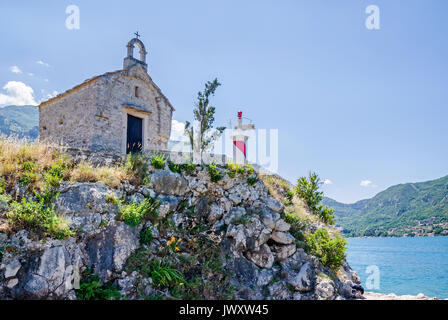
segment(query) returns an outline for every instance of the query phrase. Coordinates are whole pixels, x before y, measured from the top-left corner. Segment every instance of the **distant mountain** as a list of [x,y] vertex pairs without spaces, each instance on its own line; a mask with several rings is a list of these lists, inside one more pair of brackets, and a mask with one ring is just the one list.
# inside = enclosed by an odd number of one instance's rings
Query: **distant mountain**
[[39,119],[38,112],[38,108],[34,106],[8,106],[4,107],[0,107],[0,133],[9,136],[14,135],[21,138],[25,137],[35,139],[38,137],[38,125]]
[[335,209],[336,220],[338,225],[343,228],[343,232],[349,236],[413,236],[436,235],[448,235],[448,176],[439,179],[420,183],[410,183],[393,186],[369,199],[359,201],[353,204],[343,204],[329,198],[325,198],[323,203]]

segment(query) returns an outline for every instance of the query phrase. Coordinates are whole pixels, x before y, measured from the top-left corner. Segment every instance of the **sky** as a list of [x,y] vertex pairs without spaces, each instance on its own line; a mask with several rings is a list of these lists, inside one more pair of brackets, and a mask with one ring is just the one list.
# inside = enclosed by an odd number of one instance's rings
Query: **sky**
[[[264,0],[226,1],[23,1],[17,0],[0,2],[0,31],[2,46],[0,53],[0,105],[17,104],[35,104],[67,90],[93,76],[120,69],[126,53],[126,45],[137,29],[148,51],[148,73],[175,107],[174,120],[181,122],[190,121],[197,93],[207,81],[217,77],[222,84],[212,101],[216,109],[216,125],[227,125],[239,109],[260,129],[278,129],[278,173],[292,182],[311,171],[316,171],[326,183],[322,188],[326,195],[346,204],[370,197],[390,186],[401,183],[431,180],[448,174],[447,86],[448,82],[448,2],[444,0],[346,0],[268,1]],[[366,26],[368,5],[377,5],[380,16],[380,30],[370,30]],[[66,7],[75,4],[80,10],[80,29],[68,29]]]

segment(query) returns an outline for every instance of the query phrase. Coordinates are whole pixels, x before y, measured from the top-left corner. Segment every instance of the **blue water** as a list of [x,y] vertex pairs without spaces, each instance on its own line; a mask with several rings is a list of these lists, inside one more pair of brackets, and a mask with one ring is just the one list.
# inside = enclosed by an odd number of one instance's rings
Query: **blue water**
[[[386,293],[394,293],[398,295],[410,294],[415,295],[422,293],[427,296],[448,299],[448,237],[418,237],[414,238],[348,238],[347,259],[350,265],[357,273],[367,291]],[[372,278],[373,273],[366,273],[366,268],[372,265],[377,265],[379,272],[379,289],[365,287],[370,283],[374,284],[376,282],[366,281],[368,277]]]

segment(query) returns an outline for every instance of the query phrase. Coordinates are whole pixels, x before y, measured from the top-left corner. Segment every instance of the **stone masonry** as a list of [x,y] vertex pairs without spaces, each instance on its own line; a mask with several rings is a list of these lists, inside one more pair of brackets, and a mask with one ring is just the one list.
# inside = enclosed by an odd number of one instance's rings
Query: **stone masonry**
[[[142,143],[143,151],[160,150],[165,150],[170,136],[172,115],[174,108],[153,81],[147,72],[146,55],[147,53],[143,44],[139,39],[135,38],[127,44],[128,54],[124,61],[124,69],[97,76],[39,105],[39,140],[69,147],[98,152],[104,152],[126,154],[128,114],[142,120]],[[134,44],[140,48],[140,60],[133,57]]]

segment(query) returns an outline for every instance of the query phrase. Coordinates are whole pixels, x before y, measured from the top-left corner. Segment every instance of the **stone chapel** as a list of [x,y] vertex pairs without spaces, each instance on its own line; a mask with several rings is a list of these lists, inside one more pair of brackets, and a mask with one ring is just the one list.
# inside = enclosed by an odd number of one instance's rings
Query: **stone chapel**
[[[39,140],[63,145],[72,148],[96,152],[115,153],[121,154],[159,150],[166,150],[171,130],[171,122],[174,109],[169,101],[147,73],[146,52],[144,44],[137,36],[127,43],[127,56],[124,60],[123,69],[94,77],[55,97],[39,105]],[[136,45],[140,50],[139,59],[134,58],[134,49]]]

